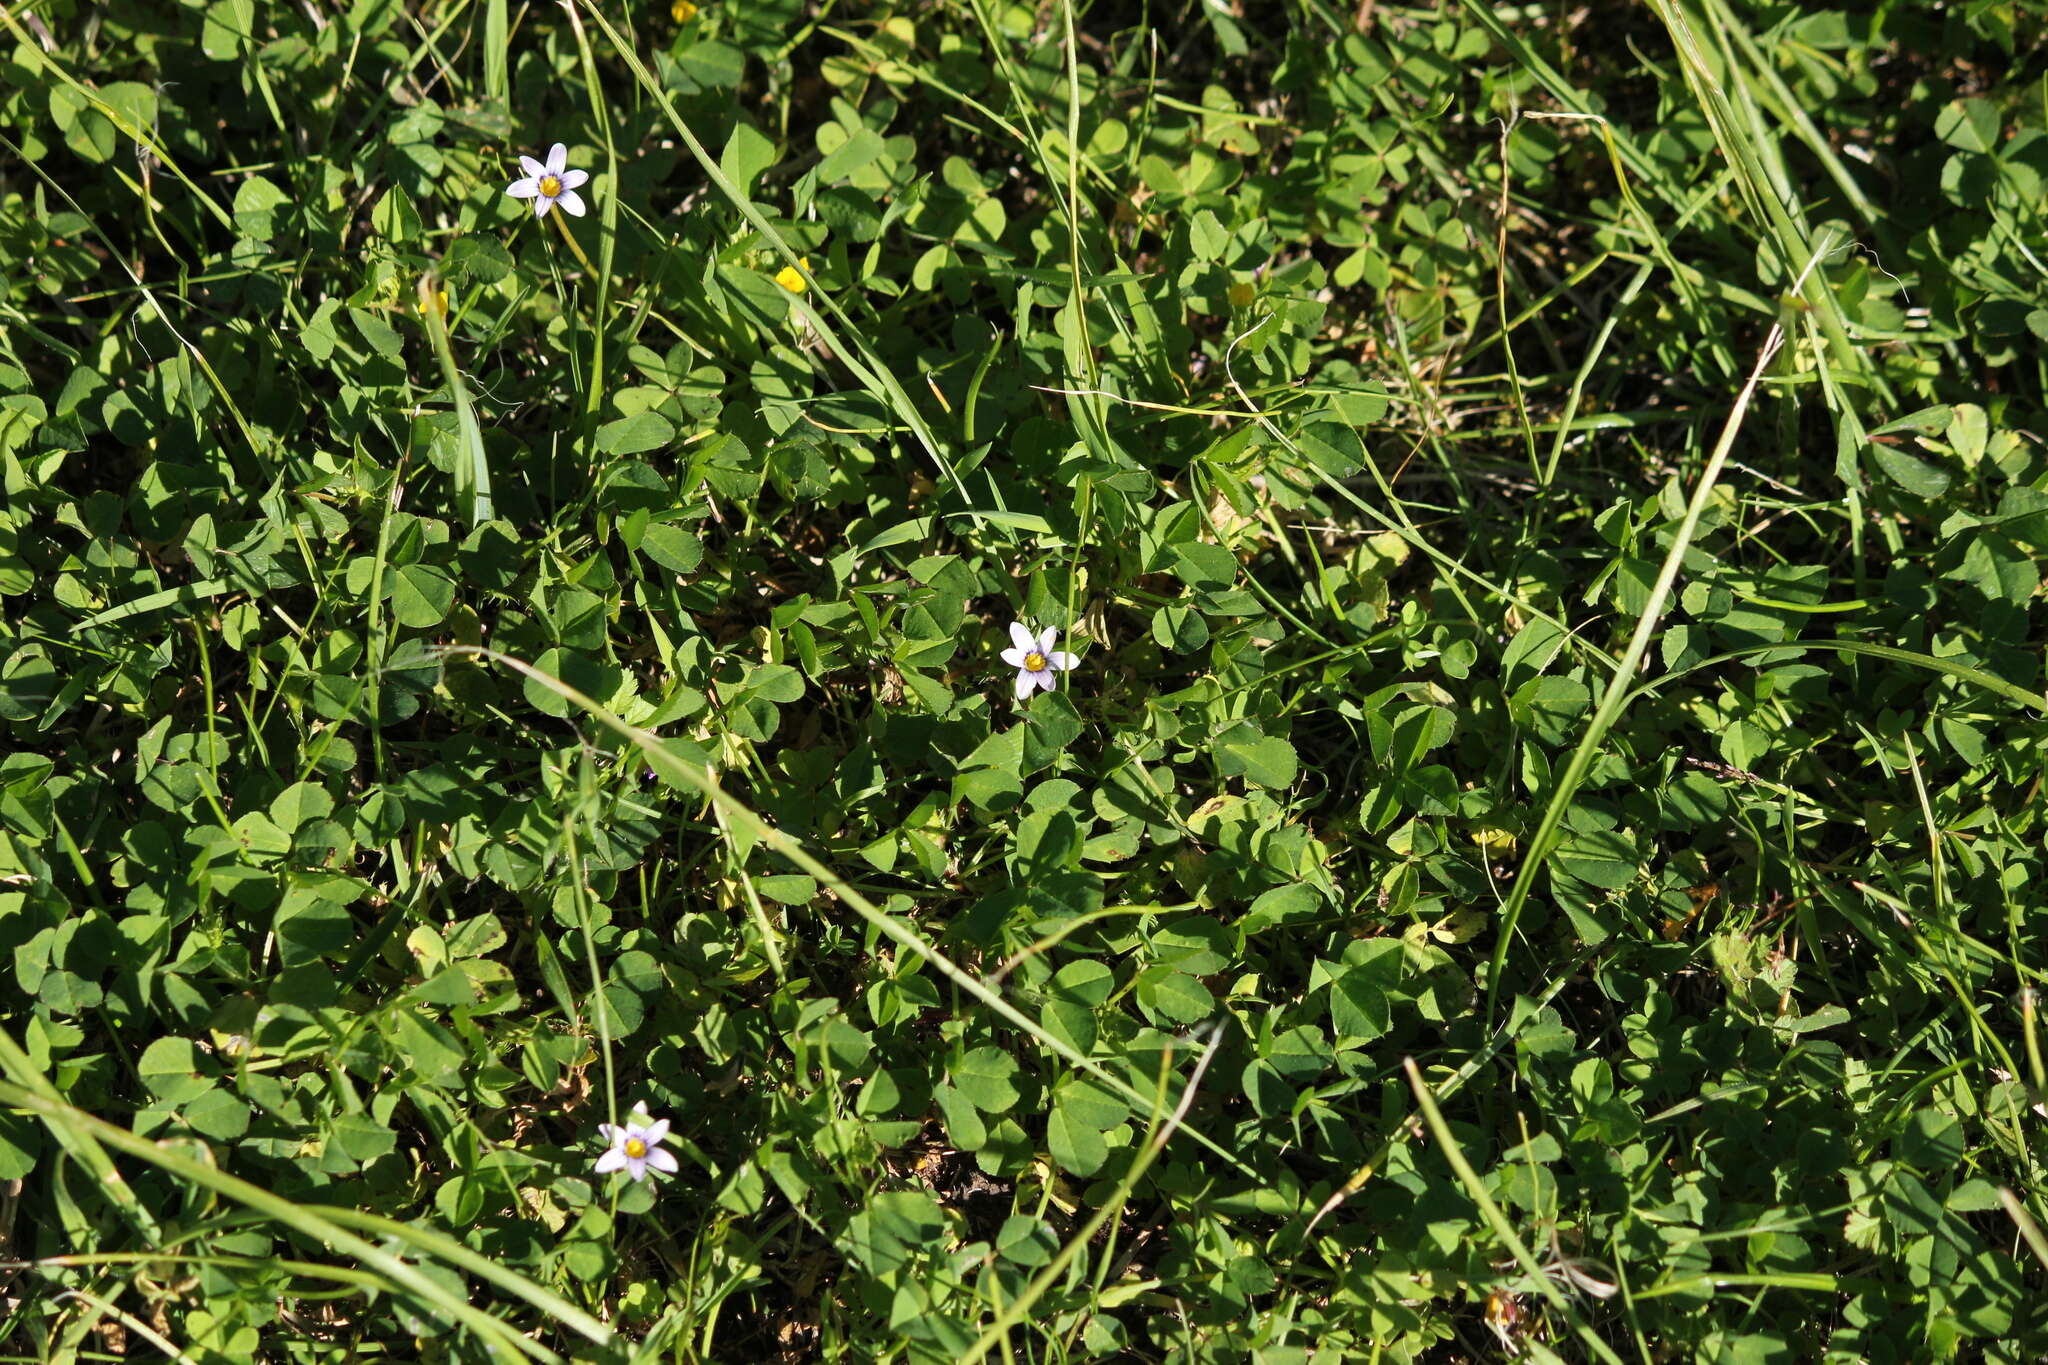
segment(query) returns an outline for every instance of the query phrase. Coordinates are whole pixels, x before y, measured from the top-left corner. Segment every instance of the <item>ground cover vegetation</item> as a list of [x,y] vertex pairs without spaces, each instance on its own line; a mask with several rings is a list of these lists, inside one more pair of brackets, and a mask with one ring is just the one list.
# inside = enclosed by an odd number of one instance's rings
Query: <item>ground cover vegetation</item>
[[2048,1092],[2035,993],[2047,960],[2041,554],[2048,541],[2045,7],[2033,0],[1595,5],[750,0],[743,4],[26,0],[0,18],[0,1352],[8,1359],[1067,1362],[2040,1360],[2048,1344]]

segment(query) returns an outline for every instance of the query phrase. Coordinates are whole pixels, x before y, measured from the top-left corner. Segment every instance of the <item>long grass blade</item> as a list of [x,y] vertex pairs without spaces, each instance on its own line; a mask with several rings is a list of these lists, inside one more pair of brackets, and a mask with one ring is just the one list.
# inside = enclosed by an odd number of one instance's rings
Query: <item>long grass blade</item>
[[1498,917],[1497,939],[1487,973],[1485,1018],[1495,1019],[1505,961],[1514,939],[1514,931],[1572,799],[1591,768],[1602,741],[1623,712],[1630,695],[1630,682],[1644,662],[1688,549],[1766,369],[1784,341],[1783,329],[1774,325],[1748,380],[1737,396],[1716,443],[1692,493],[1618,667],[1609,678],[1593,716],[1552,791]]
[[446,295],[432,275],[422,275],[418,284],[419,306],[457,416],[458,425],[455,485],[462,518],[472,525],[491,520],[495,513],[488,459],[477,418],[451,344],[446,317]]
[[[1149,1098],[1125,1078],[1068,1045],[1010,1003],[979,978],[961,968],[918,931],[885,912],[785,832],[768,823],[723,789],[715,777],[679,757],[650,731],[631,724],[574,687],[513,656],[477,646],[452,646],[442,652],[448,655],[466,654],[499,662],[559,696],[638,748],[647,763],[699,792],[718,807],[722,817],[751,840],[770,849],[829,888],[869,924],[898,945],[921,956],[957,987],[1063,1060],[1103,1082],[1128,1101],[1142,1108]],[[1190,1138],[1246,1175],[1254,1174],[1239,1156],[1191,1127],[1184,1127]]]

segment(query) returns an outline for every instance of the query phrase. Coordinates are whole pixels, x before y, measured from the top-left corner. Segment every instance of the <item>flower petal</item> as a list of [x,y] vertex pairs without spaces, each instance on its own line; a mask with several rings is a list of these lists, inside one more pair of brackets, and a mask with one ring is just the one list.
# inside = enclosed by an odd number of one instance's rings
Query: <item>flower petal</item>
[[1060,634],[1059,629],[1050,627],[1043,631],[1036,643],[1037,651],[1041,653],[1050,653]]
[[644,1120],[651,1118],[645,1100],[636,1102],[631,1113]]
[[518,159],[522,169],[527,176],[536,179],[548,172],[545,163],[522,154]]
[[1038,684],[1038,675],[1028,671],[1020,671],[1015,681],[1015,695],[1020,702],[1028,699]]
[[564,189],[575,189],[588,181],[589,173],[581,169],[568,169],[559,178]]
[[676,1157],[665,1148],[656,1148],[651,1150],[647,1159],[648,1163],[657,1170],[666,1173],[674,1173],[679,1169]]
[[1038,686],[1048,691],[1055,690],[1056,682],[1054,673],[1049,668],[1030,675],[1036,682]]
[[599,1123],[598,1128],[600,1136],[608,1143],[615,1143],[623,1131],[608,1123]]
[[600,1156],[595,1164],[595,1171],[600,1174],[607,1174],[618,1170],[627,1165],[628,1159],[620,1148],[614,1147]]
[[584,200],[577,192],[565,189],[558,197],[558,201],[563,210],[575,216],[582,217],[586,211]]
[[1009,634],[1014,646],[1021,652],[1028,652],[1035,648],[1036,642],[1030,631],[1020,622],[1012,622],[1009,628]]
[[1078,661],[1076,656],[1070,653],[1062,651],[1052,651],[1048,656],[1049,660],[1054,667],[1060,670],[1069,670],[1075,667]]
[[534,200],[536,218],[544,218],[555,201],[547,196],[537,196]]
[[1021,668],[1028,652],[1026,648],[1013,648],[1002,651],[1000,655],[1001,660],[1009,666]]
[[539,191],[537,180],[531,177],[527,177],[513,182],[507,186],[505,193],[509,196],[525,199],[538,195]]
[[644,1129],[642,1133],[643,1140],[651,1147],[662,1141],[670,1130],[670,1120],[662,1119],[653,1122]]
[[624,1163],[631,1178],[637,1182],[645,1179],[647,1162],[644,1158],[637,1158],[625,1157]]
[[566,148],[564,144],[557,142],[550,147],[546,164],[547,171],[560,178],[566,168]]

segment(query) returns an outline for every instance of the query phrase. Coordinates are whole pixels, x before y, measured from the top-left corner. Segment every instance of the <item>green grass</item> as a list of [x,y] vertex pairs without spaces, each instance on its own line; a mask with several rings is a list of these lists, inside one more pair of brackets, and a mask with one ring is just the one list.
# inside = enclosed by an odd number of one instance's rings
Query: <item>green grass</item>
[[[0,1360],[1153,1363],[1998,1361],[2048,1360],[2048,1066],[2043,1059],[2048,461],[2048,10],[2030,0],[1829,10],[1705,0],[1628,7],[917,3],[134,5],[31,0],[0,21]],[[1076,665],[1023,703],[1001,658],[1013,622],[1055,631]],[[504,189],[559,140],[589,211],[540,217]],[[594,1170],[638,1105],[668,1121],[672,1176]]]

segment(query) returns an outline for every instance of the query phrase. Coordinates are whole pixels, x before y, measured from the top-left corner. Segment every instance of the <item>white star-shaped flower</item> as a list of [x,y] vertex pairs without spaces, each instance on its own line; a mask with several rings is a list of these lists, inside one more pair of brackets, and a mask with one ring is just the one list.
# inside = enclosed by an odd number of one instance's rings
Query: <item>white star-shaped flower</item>
[[669,1120],[652,1120],[644,1102],[636,1105],[626,1125],[599,1124],[600,1133],[610,1145],[595,1163],[596,1173],[605,1174],[624,1169],[635,1182],[645,1179],[649,1167],[664,1174],[674,1173],[679,1167],[675,1156],[660,1145],[670,1129]]
[[533,200],[536,216],[544,217],[550,208],[558,204],[564,211],[576,216],[583,216],[586,210],[584,200],[575,190],[589,179],[586,171],[566,168],[567,148],[559,142],[552,145],[545,163],[523,155],[519,158],[524,177],[511,183],[505,192],[512,197]]
[[1036,637],[1020,622],[1013,622],[1008,629],[1014,648],[1001,652],[1003,662],[1019,669],[1015,684],[1016,697],[1021,701],[1028,699],[1036,687],[1051,691],[1055,685],[1055,670],[1063,671],[1072,669],[1078,661],[1074,655],[1051,648],[1059,635],[1057,628],[1048,628]]

